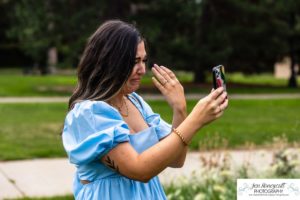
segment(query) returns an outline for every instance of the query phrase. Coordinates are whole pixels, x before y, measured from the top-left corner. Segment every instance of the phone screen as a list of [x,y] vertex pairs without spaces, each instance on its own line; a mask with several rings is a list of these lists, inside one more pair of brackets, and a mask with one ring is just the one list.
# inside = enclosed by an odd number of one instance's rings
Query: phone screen
[[214,67],[213,67],[212,71],[213,75],[213,85],[214,89],[217,89],[219,87],[223,87],[226,92],[226,85],[225,74],[225,70],[223,65],[219,65]]

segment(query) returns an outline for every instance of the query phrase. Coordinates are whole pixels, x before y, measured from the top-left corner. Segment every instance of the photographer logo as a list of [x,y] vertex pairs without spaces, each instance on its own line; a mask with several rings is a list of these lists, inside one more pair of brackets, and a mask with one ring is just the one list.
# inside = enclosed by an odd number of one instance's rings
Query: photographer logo
[[285,200],[293,200],[300,199],[300,179],[238,179],[237,182],[237,200],[272,200],[276,199]]

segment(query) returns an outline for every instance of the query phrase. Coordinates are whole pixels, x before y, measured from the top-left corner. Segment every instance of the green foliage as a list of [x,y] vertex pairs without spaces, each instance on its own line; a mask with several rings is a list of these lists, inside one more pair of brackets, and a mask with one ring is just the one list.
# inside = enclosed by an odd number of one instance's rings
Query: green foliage
[[105,2],[89,0],[84,2],[79,0],[72,1],[62,0],[47,0],[43,1],[29,0],[22,0],[14,2],[14,8],[11,12],[11,27],[7,32],[10,38],[16,38],[19,42],[20,47],[26,54],[31,56],[36,62],[46,64],[48,48],[56,47],[61,57],[65,58],[65,64],[69,65],[76,64],[82,51],[87,38],[97,27],[103,19],[103,15],[105,7]]
[[[122,1],[118,0],[110,1],[51,0],[40,1],[30,0],[11,1],[14,9],[10,10],[11,18],[11,27],[8,32],[11,37],[17,39],[20,43],[21,48],[38,62],[45,62],[47,49],[54,46],[58,49],[61,66],[71,66],[77,63],[87,38],[96,28],[100,23],[109,18],[118,18],[137,24],[146,37],[149,46],[150,64],[155,63],[171,66],[178,69],[192,70],[195,74],[194,78],[196,82],[205,82],[205,73],[210,71],[211,67],[218,64],[225,64],[227,71],[238,71],[250,73],[259,73],[273,70],[273,63],[290,54],[295,62],[298,58],[300,47],[300,19],[299,14],[300,4],[295,0],[286,2],[273,0],[253,1],[225,0],[227,1],[207,0],[184,1],[180,0],[162,0],[158,3],[153,1]],[[290,19],[292,15],[294,20]]]
[[168,199],[172,200],[183,199],[206,200],[218,200],[235,199],[236,189],[236,183],[234,174],[230,168],[230,163],[231,161],[229,156],[225,154],[222,160],[218,153],[210,155],[210,158],[206,158],[205,156],[200,156],[200,158],[202,165],[197,172],[196,170],[189,179],[183,177],[165,188],[168,194]]
[[296,173],[297,175],[297,168],[300,164],[299,159],[300,158],[298,154],[294,152],[290,149],[288,149],[288,143],[287,139],[284,137],[282,138],[274,138],[276,139],[278,144],[275,143],[277,148],[276,152],[274,153],[272,167],[272,171],[277,177],[286,178],[292,178]]
[[8,32],[9,37],[13,38],[17,38],[20,43],[20,47],[27,54],[33,57],[32,58],[39,62],[46,58],[46,52],[51,43],[55,43],[56,37],[53,32],[53,30],[51,22],[54,16],[50,14],[47,5],[44,1],[39,1],[22,0],[15,2],[14,8],[11,12],[12,24],[11,28]]
[[[277,166],[275,171],[278,176],[286,176],[290,174],[290,173],[294,171],[296,166],[295,163],[293,163],[289,162],[289,159],[285,152],[278,152],[275,157],[276,161],[274,162],[278,162],[278,166]],[[290,159],[296,160],[297,157],[294,156],[295,157]]]
[[273,65],[276,61],[278,56],[281,52],[282,47],[285,43],[281,41],[278,36],[281,26],[277,23],[274,11],[268,1],[248,1],[228,0],[226,1],[208,0],[203,2],[203,14],[201,17],[201,27],[203,31],[199,45],[200,49],[200,59],[207,69],[219,63],[225,63],[227,71],[239,71],[251,73],[255,72],[272,71],[273,69]]
[[171,66],[177,69],[184,69],[189,70],[198,67],[194,64],[198,61],[197,56],[198,51],[197,34],[199,34],[200,28],[199,23],[197,20],[201,14],[201,4],[197,1],[167,0],[162,0],[159,4],[150,1],[145,8],[140,10],[136,14],[132,16],[132,19],[137,22],[138,27],[141,29],[146,38],[149,45],[149,52],[151,63],[163,64],[167,66]]
[[[249,171],[253,171],[251,163],[243,166],[236,171],[227,164],[232,163],[233,159],[229,157],[225,157],[225,162],[218,152],[211,156],[213,157],[208,159],[202,158],[201,159],[203,166],[199,166],[199,170],[194,173],[190,178],[182,178],[170,185],[164,186],[169,200],[183,200],[187,199],[196,200],[228,200],[237,199],[237,179],[248,178],[264,178],[268,179],[279,178],[299,178],[300,176],[299,171],[292,171],[288,170],[284,176],[278,175],[276,171],[273,170],[273,165],[269,166],[265,171],[260,170],[249,173]],[[281,150],[285,153],[287,157],[298,157],[297,152],[289,152],[286,148]],[[284,164],[291,165],[290,161],[286,161]],[[293,166],[299,167],[299,162]],[[275,152],[274,157],[280,152]]]
[[[299,27],[299,17],[296,17],[296,30],[290,30],[287,19],[293,10],[299,10],[299,4],[294,1],[285,2],[281,1],[249,1],[229,0],[225,1],[209,0],[198,1],[162,0],[159,4],[152,2],[148,3],[146,8],[142,10],[133,17],[148,39],[152,58],[152,62],[160,62],[178,69],[187,69],[195,72],[195,82],[204,82],[205,78],[205,72],[210,70],[214,65],[221,64],[225,64],[227,71],[238,71],[250,73],[257,73],[273,71],[273,67],[275,62],[289,53],[289,46],[288,35],[295,34]],[[294,42],[296,46],[300,45],[298,40],[295,38]],[[286,3],[291,5],[285,7]]]

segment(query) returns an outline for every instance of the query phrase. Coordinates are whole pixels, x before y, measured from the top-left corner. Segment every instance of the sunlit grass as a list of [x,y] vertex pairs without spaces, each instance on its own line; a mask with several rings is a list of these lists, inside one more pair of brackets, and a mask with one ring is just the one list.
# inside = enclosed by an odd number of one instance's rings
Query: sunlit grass
[[57,76],[59,75],[51,76],[38,76],[30,75],[26,76],[20,75],[0,75],[0,96],[53,96],[70,95],[72,91],[76,84],[76,78],[72,76]]
[[[222,117],[222,118],[200,130],[193,140],[190,146],[193,149],[202,149],[231,148],[244,148],[251,144],[262,146],[272,142],[274,137],[282,137],[284,134],[290,142],[300,142],[300,119],[299,114],[300,112],[299,99],[279,100],[230,100],[228,108]],[[165,102],[151,102],[153,109],[160,113],[166,119],[171,122],[172,118],[171,111]],[[196,103],[196,101],[188,101],[188,109],[191,110]]]
[[61,157],[66,155],[63,149],[60,136],[66,111],[66,104],[52,103],[47,104],[0,104],[0,127],[1,125],[0,134],[1,139],[0,142],[0,160],[25,159],[39,157]]
[[36,198],[28,198],[30,197],[26,198],[22,198],[12,199],[6,199],[9,200],[74,200],[74,199],[73,195],[68,195],[70,196],[62,196],[52,197]]
[[[49,75],[45,76],[35,75],[23,75],[19,69],[0,69],[0,97],[9,96],[69,96],[76,86],[77,80],[75,71],[67,74],[69,75]],[[295,89],[287,88],[287,80],[274,78],[272,74],[250,75],[244,75],[240,73],[226,73],[228,90],[231,93],[300,93],[300,89]],[[194,76],[192,72],[182,71],[175,71],[178,78],[185,88],[186,93],[207,93],[212,87],[211,78],[211,74],[207,74],[207,84],[193,84],[193,78]],[[142,80],[141,89],[139,92],[151,92],[158,93],[158,91],[153,84],[151,78],[152,74],[149,70]],[[298,82],[300,85],[300,78],[298,78]]]
[[[288,82],[288,79],[280,78],[275,78],[273,74],[259,74],[247,75],[240,73],[230,73],[226,74],[227,81],[233,83],[245,84],[256,85],[276,86],[287,86]],[[298,76],[298,80],[297,78],[298,83],[300,83],[300,76]]]
[[[289,142],[300,142],[300,120],[299,116],[300,110],[299,103],[299,99],[292,99],[290,100],[230,100],[230,104],[223,117],[217,121],[200,130],[191,143],[190,148],[195,150],[200,149],[212,149],[223,148],[223,138],[228,142],[227,148],[242,148],[252,143],[258,146],[263,146],[267,143],[272,142],[272,138],[281,136],[285,134]],[[63,103],[46,103],[44,104],[0,104],[0,138],[0,160],[26,159],[40,157],[62,157],[66,156],[62,144],[60,134],[66,113],[67,105]],[[153,110],[161,114],[162,118],[169,122],[172,120],[172,113],[166,102],[160,101],[148,101]],[[188,108],[190,111],[197,101],[188,101]]]

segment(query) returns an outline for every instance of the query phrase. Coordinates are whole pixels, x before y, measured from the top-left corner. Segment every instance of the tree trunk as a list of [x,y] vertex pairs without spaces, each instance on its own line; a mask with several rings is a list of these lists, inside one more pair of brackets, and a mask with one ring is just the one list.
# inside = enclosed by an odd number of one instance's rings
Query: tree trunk
[[293,54],[289,55],[291,56],[291,65],[290,67],[291,71],[291,75],[289,79],[288,86],[288,87],[293,88],[297,88],[297,76],[296,71],[295,67],[296,69],[296,64],[295,55]]
[[289,38],[289,45],[290,51],[291,65],[290,67],[291,71],[291,75],[288,83],[288,87],[293,88],[297,88],[297,83],[296,66],[296,52],[294,46],[294,38],[293,34],[295,31],[295,27],[296,17],[295,13],[291,13],[290,15],[289,24],[292,34]]
[[48,63],[47,61],[48,66],[48,70],[50,74],[52,74],[56,73],[57,59],[57,48],[55,47],[50,47],[48,50]]
[[192,82],[197,83],[205,83],[205,79],[206,79],[204,70],[198,69],[194,71],[194,81]]

